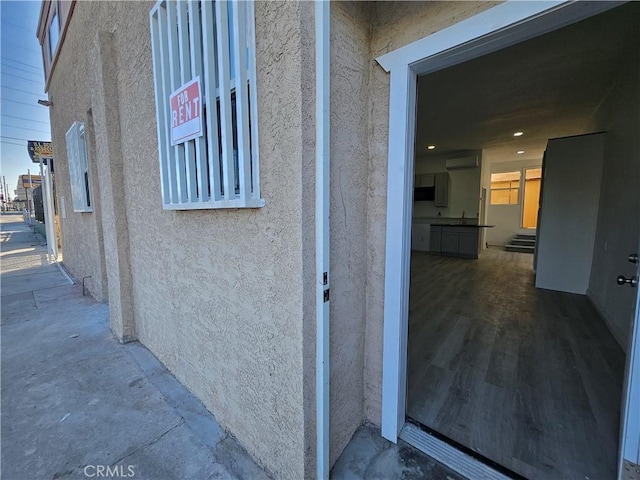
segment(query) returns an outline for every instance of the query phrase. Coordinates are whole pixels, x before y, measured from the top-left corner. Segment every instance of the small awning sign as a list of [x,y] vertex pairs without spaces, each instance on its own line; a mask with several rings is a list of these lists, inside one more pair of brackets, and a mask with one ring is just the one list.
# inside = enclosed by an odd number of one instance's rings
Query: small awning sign
[[201,91],[200,84],[200,78],[197,77],[179,88],[170,95],[171,121],[171,145],[177,145],[198,137],[203,136]]
[[34,163],[39,163],[40,159],[53,158],[52,142],[44,141],[28,141],[28,152],[30,157]]

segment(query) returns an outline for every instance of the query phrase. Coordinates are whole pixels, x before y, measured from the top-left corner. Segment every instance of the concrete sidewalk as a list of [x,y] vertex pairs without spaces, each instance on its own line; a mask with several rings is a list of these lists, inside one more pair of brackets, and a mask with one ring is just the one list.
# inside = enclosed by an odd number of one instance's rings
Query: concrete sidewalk
[[57,265],[47,260],[46,251],[19,215],[2,214],[1,219],[2,369],[2,480],[66,479],[116,477],[156,480],[169,479],[264,479],[268,478],[234,439],[223,431],[212,416],[162,365],[151,353],[138,343],[121,345],[111,336],[108,326],[108,306],[82,296],[82,288],[71,283]]
[[[239,444],[220,427],[211,413],[173,377],[145,347],[136,342],[124,345],[118,343],[110,333],[107,306],[82,295],[82,288],[72,283],[60,267],[47,259],[46,250],[19,215],[2,214],[0,218],[2,321],[1,479],[6,480],[125,478],[157,480],[264,479],[268,478]],[[401,441],[395,445],[383,439],[375,427],[361,427],[332,469],[333,479],[405,479],[462,480],[460,476]]]

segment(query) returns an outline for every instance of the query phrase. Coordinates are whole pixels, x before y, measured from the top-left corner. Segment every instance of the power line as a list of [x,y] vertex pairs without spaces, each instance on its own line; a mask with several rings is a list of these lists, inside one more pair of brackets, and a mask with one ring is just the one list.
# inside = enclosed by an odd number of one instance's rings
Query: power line
[[24,77],[7,73],[3,71],[2,74],[2,75],[6,75],[8,76],[17,78],[24,81],[27,81],[35,83],[42,85],[43,83],[43,81],[42,80],[38,80],[38,81]]
[[44,95],[44,92],[42,93],[29,92],[29,91],[19,89],[12,87],[2,85],[0,88],[0,90],[3,89],[8,89],[24,93],[29,94],[36,96],[39,96]]
[[29,140],[22,138],[15,137],[9,136],[0,135],[0,138],[4,138],[8,139],[24,141],[29,141]]
[[[25,141],[23,142],[33,141],[25,138],[21,138],[9,136],[0,135],[0,138],[8,139],[12,140]],[[43,141],[51,141],[49,140],[40,140]]]
[[3,62],[0,62],[0,64],[4,65],[7,69],[17,70],[28,74],[32,74],[38,76],[42,73],[41,72],[31,71],[12,65],[7,64]]
[[36,53],[40,53],[38,50],[21,45],[15,42],[7,42],[8,45],[12,48],[17,48],[32,52]]
[[27,106],[40,109],[43,107],[39,105],[33,105],[32,103],[22,102],[17,101],[1,97],[0,96],[0,100],[10,102]]
[[10,57],[0,55],[0,58],[3,59],[7,60],[33,68],[40,69],[41,67],[37,65],[27,63],[16,60]]
[[40,123],[47,125],[49,125],[49,122],[34,120],[28,118],[15,116],[4,114],[3,113],[2,117],[6,117],[13,118],[21,120],[33,122]]
[[25,127],[21,127],[7,124],[3,123],[0,123],[0,125],[5,127],[6,128],[12,128],[21,130],[25,130],[37,132],[45,133],[49,133],[51,132],[47,131],[35,129]]
[[13,26],[13,27],[21,29],[31,33],[35,33],[36,32],[32,32],[32,30],[20,25],[10,22],[6,20],[3,20],[2,23],[5,24]]
[[20,143],[3,140],[0,140],[0,143],[5,144],[19,146],[24,147],[25,145],[24,143]]

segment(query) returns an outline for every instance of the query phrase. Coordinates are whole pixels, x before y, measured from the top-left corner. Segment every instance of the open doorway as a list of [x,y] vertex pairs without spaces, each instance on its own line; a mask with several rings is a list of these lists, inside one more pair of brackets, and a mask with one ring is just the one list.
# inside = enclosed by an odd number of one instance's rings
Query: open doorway
[[[446,178],[447,200],[436,205],[435,198],[414,195],[407,373],[407,415],[411,420],[469,452],[526,478],[615,478],[617,464],[619,425],[628,324],[635,298],[630,290],[616,290],[608,239],[629,236],[629,252],[638,244],[638,226],[610,220],[614,191],[625,191],[636,204],[628,211],[637,213],[638,174],[629,180],[623,155],[636,151],[637,143],[628,133],[639,129],[637,84],[639,76],[638,4],[629,4],[547,35],[419,78],[416,138],[415,185],[420,188],[439,177]],[[533,254],[504,250],[514,236],[540,229],[548,247],[539,249],[539,261],[555,267],[558,279],[564,260],[579,251],[579,267],[564,270],[569,284],[536,286]],[[604,130],[600,163],[584,164],[566,152],[552,160],[563,164],[550,183],[541,167],[544,152],[552,138],[555,150],[579,151],[584,135]],[[544,212],[561,219],[552,229],[560,234],[551,242],[544,232]],[[489,191],[486,220],[480,215],[483,187]],[[583,206],[590,204],[588,221],[582,221]],[[543,197],[540,226],[538,211],[540,191]],[[576,229],[563,230],[577,218]],[[478,242],[483,230],[490,241]],[[582,189],[588,179],[592,188]]]
[[523,212],[522,215],[522,228],[535,230],[537,228],[538,218],[539,204],[541,189],[542,167],[537,168],[525,168],[524,175]]

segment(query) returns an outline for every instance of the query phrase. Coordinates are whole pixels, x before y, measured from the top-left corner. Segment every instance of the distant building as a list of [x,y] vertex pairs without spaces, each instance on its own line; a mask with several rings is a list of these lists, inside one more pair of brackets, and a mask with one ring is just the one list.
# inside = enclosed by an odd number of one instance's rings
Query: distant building
[[[15,192],[14,201],[18,206],[20,208],[25,208],[27,204],[27,199],[32,200],[33,190],[41,186],[42,183],[40,175],[31,175],[31,184],[29,183],[29,174],[23,174],[18,176]],[[27,193],[27,189],[29,189],[28,196]]]

